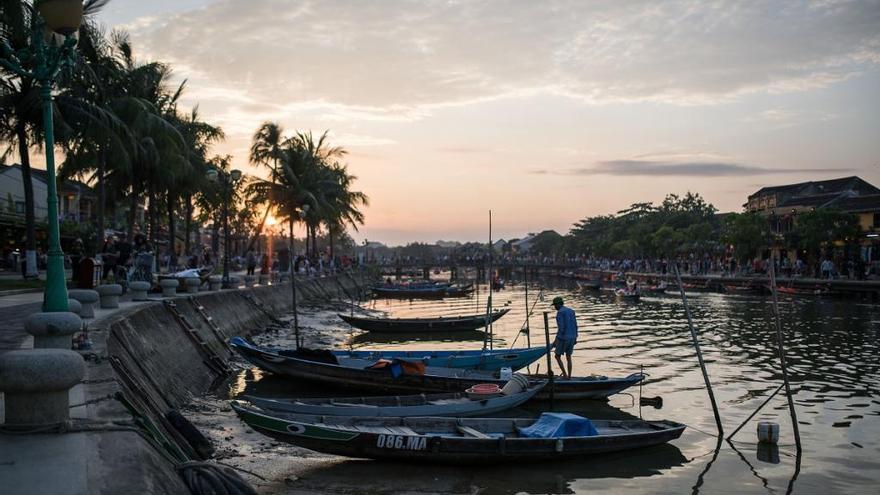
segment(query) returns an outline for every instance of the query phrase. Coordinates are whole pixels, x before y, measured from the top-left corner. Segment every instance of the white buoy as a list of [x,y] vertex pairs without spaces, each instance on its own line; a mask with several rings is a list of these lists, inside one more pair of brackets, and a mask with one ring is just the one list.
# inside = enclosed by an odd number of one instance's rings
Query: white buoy
[[759,422],[757,428],[757,434],[759,442],[773,444],[777,444],[779,439],[779,426],[777,423],[769,422]]

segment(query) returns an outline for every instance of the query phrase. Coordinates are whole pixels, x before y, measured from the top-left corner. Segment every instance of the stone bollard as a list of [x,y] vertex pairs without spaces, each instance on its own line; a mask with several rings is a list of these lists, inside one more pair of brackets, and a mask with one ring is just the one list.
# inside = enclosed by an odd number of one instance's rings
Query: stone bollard
[[221,290],[222,286],[222,277],[220,276],[213,275],[209,277],[209,289],[212,291],[216,291]]
[[77,314],[70,312],[41,312],[31,314],[25,321],[25,330],[34,337],[34,348],[53,348],[70,350],[72,345],[72,338],[74,334],[82,329],[82,320]]
[[69,389],[82,381],[85,373],[85,362],[79,354],[67,349],[25,349],[10,352],[0,355],[0,389],[5,395],[5,422],[6,426],[19,425],[44,425],[63,422],[69,419]]
[[68,299],[68,311],[77,315],[81,315],[82,308],[82,304],[78,300],[74,299]]
[[184,279],[186,288],[186,292],[191,293],[199,293],[199,288],[202,282],[199,277],[188,277]]
[[134,281],[129,284],[129,287],[133,301],[144,301],[148,300],[148,292],[151,288],[151,284],[147,282],[143,281]]
[[170,278],[159,280],[159,284],[162,289],[162,297],[172,297],[176,296],[176,290],[179,284],[178,279]]
[[245,275],[244,280],[246,289],[247,288],[252,288],[254,285],[256,278],[255,276],[251,275]]
[[98,286],[96,289],[100,296],[100,307],[104,309],[114,309],[119,308],[119,298],[123,292],[122,286],[118,284],[107,284]]
[[270,275],[266,274],[260,274],[259,277],[259,284],[262,285],[267,285],[269,281],[270,277]]
[[81,303],[82,308],[79,314],[83,318],[94,318],[94,308],[96,303],[100,300],[100,296],[97,291],[86,289],[73,289],[68,292],[68,296],[72,299],[75,299]]

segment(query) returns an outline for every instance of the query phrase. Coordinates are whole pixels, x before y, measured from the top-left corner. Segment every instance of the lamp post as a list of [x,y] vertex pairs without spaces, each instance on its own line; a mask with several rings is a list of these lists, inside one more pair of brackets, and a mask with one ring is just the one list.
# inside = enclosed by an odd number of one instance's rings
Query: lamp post
[[222,289],[227,289],[231,288],[229,269],[230,238],[228,222],[229,203],[233,200],[234,190],[235,184],[242,178],[242,172],[236,169],[226,172],[220,169],[212,168],[207,170],[206,175],[207,179],[211,182],[220,183],[224,194],[223,200],[222,219],[224,234],[224,255],[223,260]]
[[68,310],[68,299],[58,221],[58,202],[54,158],[54,141],[52,92],[55,78],[62,69],[73,65],[76,40],[75,34],[78,30],[82,20],[83,8],[81,0],[45,0],[34,2],[39,15],[34,19],[30,46],[15,51],[4,41],[1,48],[0,65],[21,77],[35,80],[39,83],[44,127],[47,181],[47,204],[48,244],[46,282],[42,309],[46,312],[64,312]]
[[[301,346],[298,323],[298,317],[296,291],[296,280],[295,276],[296,272],[296,258],[294,254],[294,245],[293,222],[292,216],[291,214],[290,225],[290,234],[291,278],[292,300],[293,321],[295,337],[297,348]],[[304,221],[307,213],[310,207],[308,204],[304,204],[299,212],[300,220]],[[306,237],[306,243],[309,241]]]

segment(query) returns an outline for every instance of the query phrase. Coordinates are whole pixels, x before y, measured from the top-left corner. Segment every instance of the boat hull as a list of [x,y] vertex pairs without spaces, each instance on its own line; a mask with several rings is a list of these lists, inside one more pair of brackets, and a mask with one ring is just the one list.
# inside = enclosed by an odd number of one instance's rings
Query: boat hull
[[[340,318],[354,327],[363,330],[381,333],[448,332],[459,332],[473,331],[487,325],[486,315],[477,315],[457,317],[395,319],[381,318],[368,318],[349,316],[338,314]],[[489,322],[495,322],[509,312],[509,307],[493,313],[489,317]]]
[[419,360],[431,366],[492,371],[497,371],[504,367],[508,367],[515,371],[523,368],[540,359],[546,352],[543,347],[512,349],[501,351],[376,351],[332,351],[336,357],[347,357],[376,360],[384,358],[389,359],[395,358],[413,360]]
[[[460,392],[480,383],[495,383],[502,387],[505,382],[490,372],[464,369],[428,367],[424,375],[403,374],[395,378],[388,371],[357,368],[285,356],[251,345],[238,337],[229,342],[245,359],[264,370],[293,379],[311,381],[361,391],[397,393]],[[644,376],[637,373],[623,378],[596,377],[574,378],[570,380],[559,380],[552,383],[553,399],[560,400],[604,399],[640,382]],[[550,391],[546,388],[536,395],[536,399],[549,399]],[[432,374],[432,370],[436,370],[439,374]]]
[[439,417],[462,417],[487,416],[519,406],[530,399],[543,388],[544,382],[531,386],[528,390],[515,394],[480,400],[469,400],[461,394],[439,394],[415,397],[425,399],[425,403],[420,405],[412,405],[394,406],[394,400],[403,401],[414,399],[408,396],[353,398],[321,399],[302,399],[310,403],[291,400],[278,400],[244,396],[247,401],[263,409],[288,413],[322,416],[396,417],[430,416]]
[[[357,458],[404,460],[414,462],[464,464],[508,462],[512,460],[533,461],[546,461],[616,452],[659,445],[680,437],[686,426],[668,421],[593,421],[599,431],[613,430],[615,424],[620,425],[621,433],[581,437],[532,438],[510,437],[492,437],[480,438],[417,432],[407,425],[436,421],[439,426],[448,418],[426,418],[387,420],[381,423],[377,421],[368,431],[318,423],[319,417],[295,416],[279,417],[233,404],[236,413],[253,429],[273,438],[318,452]],[[456,421],[463,426],[502,421],[519,422],[524,425],[533,420],[465,419]],[[345,421],[359,418],[339,418]],[[638,432],[624,433],[637,428]]]

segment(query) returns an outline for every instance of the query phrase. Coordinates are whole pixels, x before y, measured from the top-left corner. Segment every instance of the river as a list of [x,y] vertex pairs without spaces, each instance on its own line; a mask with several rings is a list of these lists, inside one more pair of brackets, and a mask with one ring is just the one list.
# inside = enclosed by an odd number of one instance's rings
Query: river
[[[715,422],[688,330],[681,299],[672,295],[645,297],[638,303],[621,303],[612,296],[582,292],[566,279],[529,285],[529,305],[535,304],[528,335],[521,333],[526,315],[525,285],[515,284],[492,294],[494,307],[512,309],[494,325],[493,347],[544,343],[543,311],[550,311],[551,341],[555,326],[550,300],[561,295],[576,312],[581,334],[574,355],[575,375],[625,375],[642,370],[649,376],[641,390],[642,397],[663,397],[663,408],[639,407],[638,387],[607,402],[557,403],[556,408],[595,418],[623,418],[668,419],[689,425],[682,437],[666,446],[571,461],[512,466],[478,467],[421,466],[310,455],[301,463],[288,461],[271,469],[277,479],[288,469],[287,482],[267,485],[264,491],[276,493],[478,493],[485,494],[609,492],[625,494],[660,493],[875,493],[880,480],[880,376],[880,306],[850,300],[782,297],[780,312],[803,447],[801,458],[797,458],[787,404],[782,392],[729,443],[715,441]],[[690,306],[726,433],[730,433],[782,383],[769,297],[711,294],[689,294]],[[478,349],[482,344],[480,335],[411,342],[359,333],[334,317],[334,311],[350,311],[345,305],[326,310],[309,309],[302,317],[311,346]],[[373,300],[359,304],[358,311],[400,317],[471,314],[486,311],[486,287],[471,297],[439,300]],[[226,397],[246,393],[279,396],[295,394],[321,395],[322,389],[304,388],[254,370],[244,370],[219,395]],[[775,421],[782,427],[778,449],[758,447],[755,433],[757,421]],[[292,342],[287,329],[263,335],[258,341],[283,345]],[[291,455],[286,446],[275,444],[253,451],[253,456]],[[539,415],[537,405],[511,411],[510,415]]]

